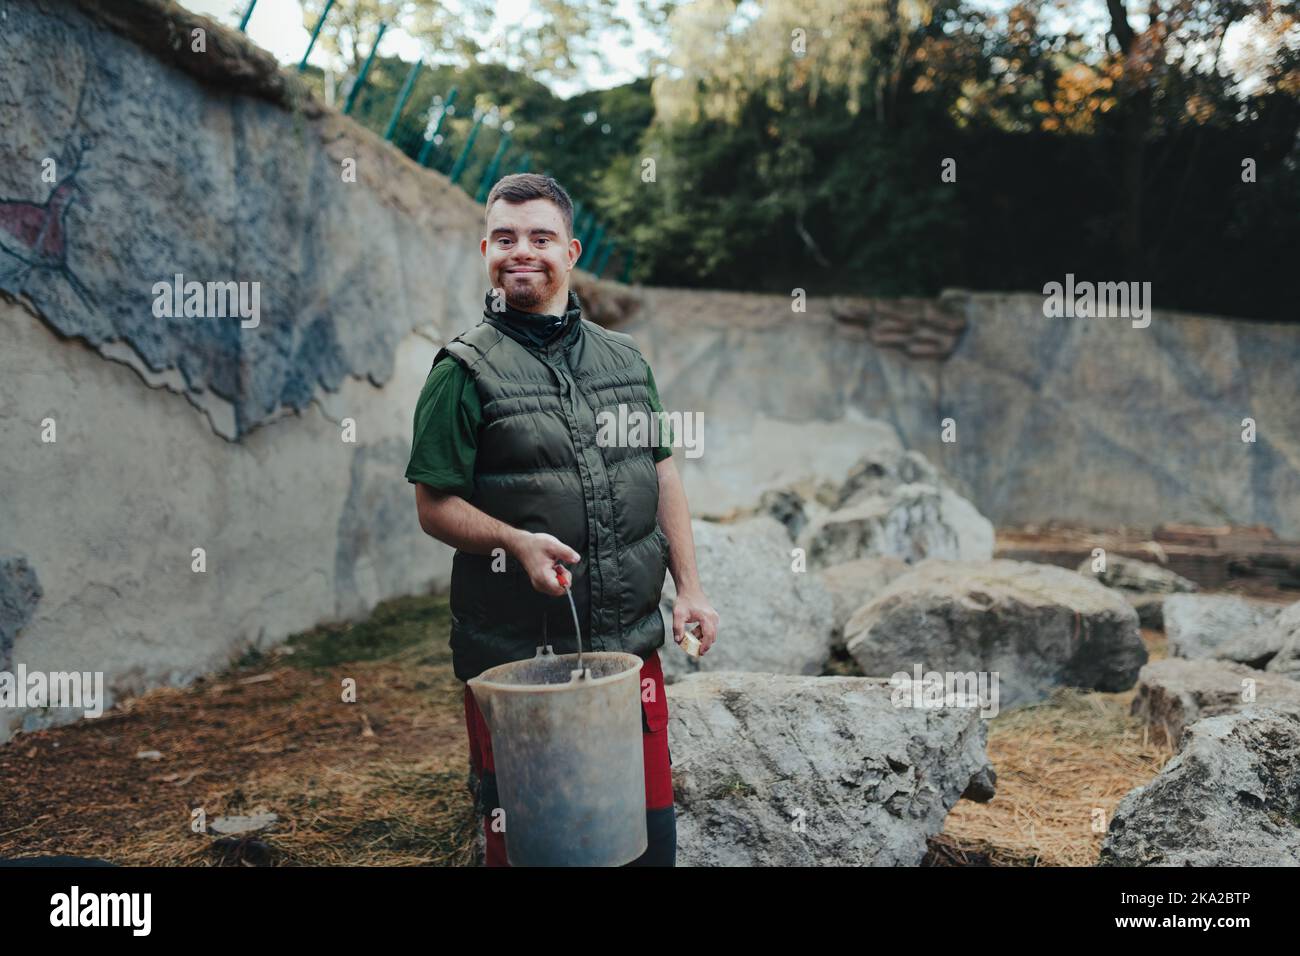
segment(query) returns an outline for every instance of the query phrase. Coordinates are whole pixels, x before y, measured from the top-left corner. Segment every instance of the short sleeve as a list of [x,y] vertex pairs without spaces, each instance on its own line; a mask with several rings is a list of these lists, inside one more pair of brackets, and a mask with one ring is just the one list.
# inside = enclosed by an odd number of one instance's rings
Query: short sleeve
[[471,375],[453,358],[445,354],[431,369],[416,405],[412,449],[406,473],[408,482],[424,484],[441,491],[468,498],[473,492],[478,433],[482,418],[481,406]]
[[[672,425],[669,423],[661,433],[662,443],[653,449],[654,461],[657,463],[671,457],[674,434]],[[652,370],[647,361],[646,368],[647,382],[649,393],[651,411],[657,415],[664,411],[657,389]]]

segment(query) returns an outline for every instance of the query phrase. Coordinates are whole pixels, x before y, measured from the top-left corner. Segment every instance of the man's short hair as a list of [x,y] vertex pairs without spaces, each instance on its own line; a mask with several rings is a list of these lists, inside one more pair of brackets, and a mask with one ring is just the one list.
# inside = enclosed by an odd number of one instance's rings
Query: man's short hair
[[573,205],[569,196],[562,186],[552,177],[533,173],[518,173],[503,177],[491,189],[485,204],[485,219],[495,201],[503,200],[513,204],[519,204],[535,199],[545,199],[554,203],[559,209],[570,239],[574,238]]

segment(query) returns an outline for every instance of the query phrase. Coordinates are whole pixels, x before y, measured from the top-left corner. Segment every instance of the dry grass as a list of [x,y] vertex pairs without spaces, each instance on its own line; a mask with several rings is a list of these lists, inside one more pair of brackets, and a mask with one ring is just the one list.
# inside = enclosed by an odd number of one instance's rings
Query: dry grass
[[[184,689],[161,688],[129,701],[96,720],[24,734],[0,750],[0,779],[5,779],[5,799],[0,802],[0,857],[56,854],[94,857],[125,865],[466,865],[472,862],[475,822],[465,784],[467,757],[460,683],[451,672],[445,598],[427,597],[386,602],[368,620],[355,625],[320,628],[294,638],[271,655],[251,654],[227,672]],[[280,818],[270,830],[246,839],[215,839],[190,829],[195,807],[207,818],[272,811]],[[356,680],[357,701],[342,702],[342,679]],[[137,758],[145,750],[159,751],[160,760]]]
[[[965,862],[965,857],[976,853],[993,865],[1094,866],[1114,807],[1129,791],[1152,780],[1173,752],[1151,740],[1143,723],[1128,714],[1135,691],[1110,694],[1061,689],[1046,701],[1002,712],[990,721],[988,753],[998,775],[995,797],[985,805],[961,800],[948,815],[943,837],[933,842],[953,857],[945,862]],[[1157,631],[1142,632],[1152,660],[1165,657],[1165,638]]]

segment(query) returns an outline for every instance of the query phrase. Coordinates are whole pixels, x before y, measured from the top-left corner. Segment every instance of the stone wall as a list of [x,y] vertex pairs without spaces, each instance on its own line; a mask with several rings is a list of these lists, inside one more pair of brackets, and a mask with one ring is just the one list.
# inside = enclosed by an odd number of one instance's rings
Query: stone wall
[[[1155,311],[1146,329],[1121,318],[1045,318],[1041,294],[947,292],[938,303],[897,304],[885,313],[894,342],[875,344],[871,324],[847,320],[840,300],[809,298],[806,312],[792,312],[790,297],[647,288],[623,329],[639,340],[672,407],[705,413],[705,455],[692,461],[679,455],[696,514],[726,514],[762,491],[804,476],[839,477],[880,420],[892,426],[906,444],[942,467],[959,490],[998,525],[1059,519],[1106,527],[1164,523],[1267,525],[1284,538],[1300,537],[1300,327]],[[955,330],[954,315],[965,324],[939,348],[944,357],[924,359],[910,355],[929,335],[937,316]],[[1241,441],[1245,418],[1256,422],[1256,442]],[[956,441],[941,440],[944,420],[953,421]]]

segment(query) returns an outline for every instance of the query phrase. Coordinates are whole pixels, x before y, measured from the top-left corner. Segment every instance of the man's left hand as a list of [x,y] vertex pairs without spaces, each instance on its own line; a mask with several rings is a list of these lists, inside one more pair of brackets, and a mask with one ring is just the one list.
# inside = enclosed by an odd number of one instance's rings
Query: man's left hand
[[699,626],[700,652],[701,656],[707,652],[716,639],[720,617],[700,589],[677,593],[673,613],[673,639],[680,645],[687,624],[697,622]]

